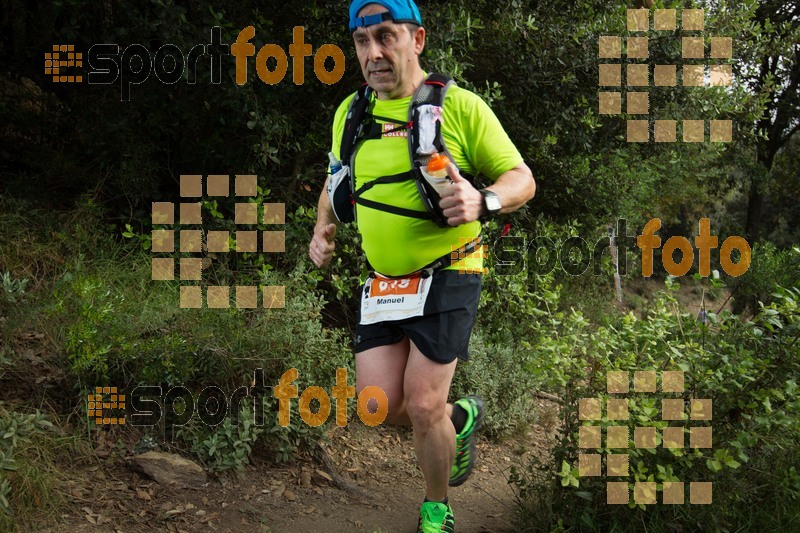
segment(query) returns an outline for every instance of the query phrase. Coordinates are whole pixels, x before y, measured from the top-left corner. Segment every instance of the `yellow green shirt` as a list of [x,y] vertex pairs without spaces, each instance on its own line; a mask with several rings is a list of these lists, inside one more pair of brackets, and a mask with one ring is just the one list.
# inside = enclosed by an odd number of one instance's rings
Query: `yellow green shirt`
[[[371,265],[378,272],[392,276],[403,275],[417,270],[457,248],[480,234],[481,224],[477,221],[450,228],[441,228],[432,221],[398,215],[356,204],[358,229],[362,237],[362,246]],[[522,158],[488,105],[478,95],[453,85],[447,90],[442,115],[442,134],[445,145],[462,174],[482,174],[493,181],[522,162]],[[383,134],[380,139],[363,140],[357,148],[354,164],[356,189],[377,178],[409,171],[412,168],[404,129],[402,135],[397,132]],[[379,184],[364,193],[364,198],[408,209],[426,212],[413,179],[398,183]],[[390,100],[379,100],[373,96],[371,113],[404,123],[408,120],[408,109],[412,97]],[[332,134],[332,151],[338,160],[347,110],[355,92],[341,103],[335,115]],[[462,268],[482,268],[482,260],[476,258],[461,264]],[[396,126],[389,122],[385,129],[391,129]]]

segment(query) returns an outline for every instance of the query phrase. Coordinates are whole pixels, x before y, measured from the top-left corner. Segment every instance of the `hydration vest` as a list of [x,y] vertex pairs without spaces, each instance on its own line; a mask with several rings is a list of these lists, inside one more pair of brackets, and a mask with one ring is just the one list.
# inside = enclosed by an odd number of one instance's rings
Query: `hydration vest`
[[[439,205],[440,196],[421,173],[434,153],[446,154],[450,160],[455,161],[447,150],[441,132],[441,113],[447,90],[455,82],[445,74],[431,73],[416,90],[410,102],[407,122],[403,123],[373,115],[368,111],[374,90],[367,85],[362,86],[351,101],[347,112],[340,149],[341,164],[331,155],[333,164],[339,163],[339,168],[333,168],[327,190],[335,216],[341,222],[351,222],[355,220],[355,203],[402,216],[433,221],[440,227],[450,227]],[[379,177],[355,189],[354,165],[358,145],[363,141],[380,138],[383,134],[404,130],[408,131],[407,136],[409,156],[413,166],[409,171],[393,175]],[[367,199],[362,194],[377,185],[414,180],[425,210],[419,211],[400,207]],[[385,132],[376,119],[396,125],[394,129]],[[472,176],[464,176],[474,185]]]

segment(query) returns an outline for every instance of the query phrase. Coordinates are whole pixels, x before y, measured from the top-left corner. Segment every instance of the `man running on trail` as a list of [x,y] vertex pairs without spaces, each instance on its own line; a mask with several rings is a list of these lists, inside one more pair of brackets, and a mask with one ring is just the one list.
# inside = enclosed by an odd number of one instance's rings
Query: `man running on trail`
[[[342,166],[354,176],[349,189],[356,206],[346,203],[338,209],[354,208],[363,248],[372,272],[361,292],[362,301],[354,346],[358,392],[369,386],[379,386],[388,396],[388,423],[413,425],[413,443],[427,489],[420,511],[418,532],[454,532],[454,515],[447,498],[448,487],[462,484],[472,472],[475,455],[475,433],[483,417],[483,402],[473,396],[446,403],[458,357],[467,360],[469,338],[480,298],[481,274],[459,272],[459,268],[482,270],[481,257],[472,257],[455,267],[449,260],[451,250],[471,251],[481,231],[480,218],[516,211],[535,195],[533,176],[490,108],[476,95],[422,71],[419,60],[427,36],[417,7],[412,0],[352,0],[349,11],[349,24],[361,68],[368,87],[344,100],[335,114],[332,139],[332,173]],[[317,223],[308,253],[316,266],[322,268],[331,261],[339,212],[325,188],[319,199]],[[417,158],[427,160],[435,148],[451,157],[446,169],[448,177],[433,208],[424,202]],[[481,173],[494,183],[481,191],[463,176]],[[366,110],[359,114],[353,100],[362,94]],[[444,94],[443,102],[435,106],[435,94]],[[343,138],[353,140],[352,145],[343,146]],[[359,133],[345,136],[345,128]]]

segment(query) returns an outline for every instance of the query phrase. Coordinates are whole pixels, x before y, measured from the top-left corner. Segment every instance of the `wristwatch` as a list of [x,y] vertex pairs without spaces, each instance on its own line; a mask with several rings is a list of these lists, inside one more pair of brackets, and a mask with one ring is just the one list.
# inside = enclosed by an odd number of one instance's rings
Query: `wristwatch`
[[495,193],[487,189],[481,189],[480,192],[482,193],[483,197],[484,216],[493,216],[499,213],[502,207],[502,205],[499,196]]

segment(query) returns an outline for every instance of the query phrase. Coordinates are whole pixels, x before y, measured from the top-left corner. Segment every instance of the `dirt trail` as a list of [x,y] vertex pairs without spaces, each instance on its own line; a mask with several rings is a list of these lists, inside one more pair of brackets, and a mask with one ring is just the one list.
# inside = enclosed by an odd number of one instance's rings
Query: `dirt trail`
[[[334,471],[350,484],[348,491],[337,487],[322,464],[308,456],[282,468],[255,463],[239,478],[221,476],[199,489],[180,489],[161,486],[128,467],[122,459],[108,459],[90,471],[76,472],[66,484],[66,490],[73,497],[67,509],[49,523],[36,526],[37,531],[248,531],[271,532],[414,532],[420,503],[424,495],[422,476],[416,465],[409,429],[388,427],[368,428],[357,423],[345,428],[333,428],[325,445]],[[514,531],[514,494],[507,482],[511,464],[524,464],[532,454],[541,454],[547,447],[549,428],[534,425],[525,436],[499,444],[481,440],[478,444],[479,459],[472,477],[463,486],[451,489],[449,497],[454,508],[459,533]]]

